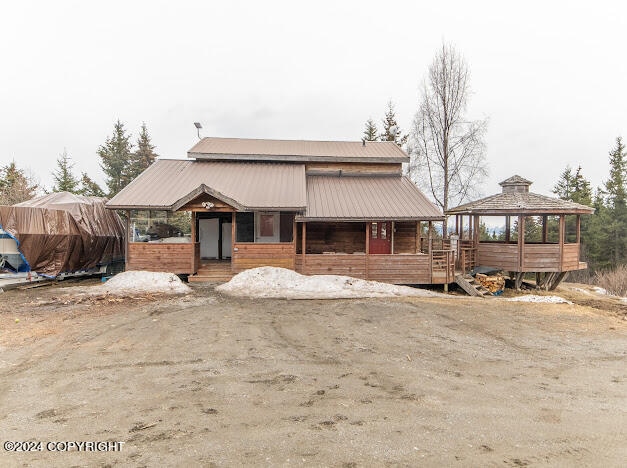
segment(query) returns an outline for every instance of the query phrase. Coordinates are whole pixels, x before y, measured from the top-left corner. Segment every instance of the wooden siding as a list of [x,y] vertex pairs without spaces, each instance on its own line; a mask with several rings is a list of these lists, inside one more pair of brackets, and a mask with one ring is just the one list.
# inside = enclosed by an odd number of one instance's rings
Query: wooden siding
[[127,257],[127,270],[159,271],[169,272],[177,274],[191,274],[195,272],[192,270],[194,262],[193,255],[197,244],[189,243],[167,244],[169,243],[129,243]]
[[397,284],[430,284],[432,280],[430,255],[419,254],[415,255],[373,255],[355,254],[351,255],[345,254],[309,254],[305,256],[304,267],[302,255],[297,256],[295,264],[296,271],[303,274],[314,275],[332,274],[349,276],[358,278]]
[[420,255],[370,255],[367,260],[368,268],[368,279],[378,281],[400,284],[431,284],[430,255],[418,254]]
[[362,175],[382,174],[395,175],[401,175],[402,171],[402,165],[399,163],[381,163],[377,164],[359,163],[353,163],[345,162],[341,163],[323,162],[312,162],[306,164],[306,173],[327,174],[337,174],[341,170],[343,174],[349,175],[353,175],[357,174]]
[[284,267],[282,268],[294,269],[295,251],[295,244],[291,243],[234,243],[232,255],[232,272],[238,273],[244,270],[263,266]]
[[519,244],[487,243],[479,243],[477,249],[477,265],[501,268],[506,271],[519,272],[554,272],[578,270],[584,266],[579,261],[579,255],[580,245],[577,243],[565,244],[561,248],[559,244],[524,244],[523,256],[520,260]]
[[328,274],[343,275],[366,279],[366,260],[367,256],[364,254],[307,254],[305,260],[305,265],[303,268],[302,255],[298,255],[296,261],[296,271],[309,275],[317,275]]
[[501,268],[506,271],[519,271],[519,249],[517,244],[491,243],[479,243],[477,249],[477,265],[482,266],[487,266]]
[[515,271],[532,272],[554,272],[559,271],[561,267],[560,263],[560,248],[559,244],[525,244],[524,247],[521,269]]
[[562,271],[572,271],[580,269],[580,259],[579,255],[580,249],[580,243],[572,243],[570,244],[564,244],[563,248],[562,267]]
[[417,239],[416,235],[417,231],[417,222],[395,222],[394,227],[394,248],[393,253],[404,254],[413,254],[417,253]]

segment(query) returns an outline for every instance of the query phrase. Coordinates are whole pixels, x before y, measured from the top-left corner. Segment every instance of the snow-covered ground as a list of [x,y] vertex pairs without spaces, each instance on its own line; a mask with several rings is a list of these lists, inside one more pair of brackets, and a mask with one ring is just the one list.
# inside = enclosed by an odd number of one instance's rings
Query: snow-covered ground
[[90,292],[91,294],[98,295],[104,294],[124,296],[129,295],[152,294],[185,294],[191,292],[191,288],[182,282],[175,274],[162,272],[132,271],[126,271],[115,276],[102,285],[94,287]]
[[420,289],[352,278],[353,277],[330,275],[319,275],[307,276],[288,269],[271,267],[260,267],[243,271],[232,278],[229,282],[217,287],[216,290],[234,296],[240,296],[270,298],[309,299],[328,299],[382,297],[419,296],[426,297],[443,296],[442,294]]
[[523,295],[525,296],[520,296],[512,298],[507,299],[508,301],[519,302],[545,303],[562,303],[571,304],[573,303],[561,297],[557,296],[552,296],[530,295]]

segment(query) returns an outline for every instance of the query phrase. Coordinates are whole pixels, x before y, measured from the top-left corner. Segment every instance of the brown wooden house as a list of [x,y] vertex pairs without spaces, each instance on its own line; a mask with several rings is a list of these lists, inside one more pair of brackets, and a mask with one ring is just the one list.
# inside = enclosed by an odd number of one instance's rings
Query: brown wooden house
[[434,229],[433,223],[442,223],[443,215],[402,172],[402,164],[409,161],[407,154],[393,142],[339,142],[204,138],[189,151],[187,160],[158,160],[109,202],[107,208],[127,211],[129,237],[126,256],[127,270],[167,271],[189,275],[189,281],[225,281],[239,271],[260,266],[280,266],[306,274],[339,274],[399,284],[447,284],[454,281],[454,258],[451,248]]
[[446,214],[455,216],[457,242],[454,238],[452,244],[457,247],[458,269],[467,271],[477,266],[492,267],[511,272],[518,289],[525,273],[536,273],[537,285],[553,290],[569,272],[587,268],[580,258],[580,237],[581,215],[592,214],[594,209],[587,206],[530,192],[529,188],[532,182],[519,176],[514,176],[500,183],[503,192],[449,209]]

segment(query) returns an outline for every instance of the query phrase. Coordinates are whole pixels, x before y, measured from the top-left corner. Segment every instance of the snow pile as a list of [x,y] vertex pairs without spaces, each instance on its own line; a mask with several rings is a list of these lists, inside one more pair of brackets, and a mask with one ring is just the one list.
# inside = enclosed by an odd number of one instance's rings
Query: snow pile
[[177,276],[171,273],[161,272],[133,271],[127,271],[116,275],[104,284],[94,288],[93,294],[105,294],[125,296],[130,295],[153,294],[185,294],[191,292],[191,288],[183,283]]
[[358,279],[346,276],[326,275],[319,275],[307,276],[288,269],[272,267],[261,267],[243,271],[232,278],[228,283],[219,286],[215,289],[228,295],[270,298],[311,299],[330,299],[353,298],[411,296],[421,296],[426,297],[441,296],[440,294],[424,290],[414,288]]
[[561,303],[572,304],[572,302],[558,296],[548,296],[530,295],[521,296],[508,299],[508,301],[521,302],[544,303]]

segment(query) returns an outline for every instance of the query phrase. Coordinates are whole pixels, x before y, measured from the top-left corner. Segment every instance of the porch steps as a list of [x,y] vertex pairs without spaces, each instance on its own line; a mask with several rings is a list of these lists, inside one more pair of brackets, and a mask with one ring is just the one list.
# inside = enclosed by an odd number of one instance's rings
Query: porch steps
[[225,264],[217,264],[203,265],[195,275],[190,275],[188,278],[188,282],[221,283],[228,282],[234,275],[231,270],[231,265],[230,262]]
[[468,274],[457,274],[455,277],[455,281],[465,292],[471,296],[481,297],[485,297],[487,295],[491,296],[492,294],[470,275]]

